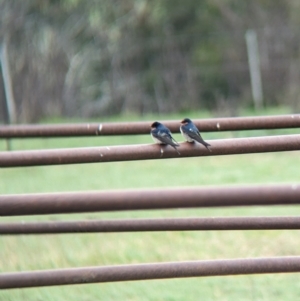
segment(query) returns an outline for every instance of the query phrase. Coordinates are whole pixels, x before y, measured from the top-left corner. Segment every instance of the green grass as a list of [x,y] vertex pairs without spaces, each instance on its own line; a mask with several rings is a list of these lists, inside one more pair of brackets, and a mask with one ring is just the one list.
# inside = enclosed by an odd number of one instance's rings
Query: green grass
[[[174,232],[46,235],[42,236],[0,236],[0,272],[118,264],[250,257],[300,255],[300,243],[298,231],[232,231],[182,232]],[[107,163],[24,168],[0,169],[0,194],[47,192],[101,190],[110,189],[217,185],[261,184],[276,183],[300,183],[299,160],[299,152],[290,152],[178,159]],[[0,300],[155,300],[296,300],[300,293],[299,274],[280,274],[282,275],[236,276],[197,278],[94,284],[0,291]],[[104,218],[159,217],[211,216],[251,216],[300,215],[300,209],[296,206],[282,206],[278,207],[258,207],[144,211],[76,214],[70,215],[19,217],[1,217],[1,221],[66,220]],[[18,139],[12,141],[13,149],[33,149],[143,143],[151,143],[151,138],[147,136],[78,138],[62,139]],[[231,133],[203,133],[204,138],[210,140],[226,137],[238,137],[255,135],[296,133],[296,130],[280,130]],[[0,150],[5,148],[4,142],[0,140]],[[163,116],[159,119],[174,119],[175,115],[168,118]],[[152,120],[153,116],[146,116],[144,120]],[[176,135],[177,140],[181,141],[180,135]]]

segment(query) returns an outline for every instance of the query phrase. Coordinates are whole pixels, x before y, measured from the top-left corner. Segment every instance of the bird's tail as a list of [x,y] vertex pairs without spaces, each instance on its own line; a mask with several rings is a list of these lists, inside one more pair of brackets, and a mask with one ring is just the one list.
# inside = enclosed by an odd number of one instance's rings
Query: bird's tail
[[204,141],[203,140],[203,145],[211,152],[212,152],[211,147],[210,149],[211,145]]
[[172,143],[169,144],[174,147],[179,147],[180,146],[178,142],[172,137]]
[[180,156],[180,152],[177,150],[177,146],[178,148],[180,146],[178,142],[172,137],[172,143],[169,144],[176,150],[176,151]]
[[[176,151],[180,156],[181,154],[180,153],[177,149],[177,147],[172,145],[172,146]],[[179,144],[178,145],[179,147]]]

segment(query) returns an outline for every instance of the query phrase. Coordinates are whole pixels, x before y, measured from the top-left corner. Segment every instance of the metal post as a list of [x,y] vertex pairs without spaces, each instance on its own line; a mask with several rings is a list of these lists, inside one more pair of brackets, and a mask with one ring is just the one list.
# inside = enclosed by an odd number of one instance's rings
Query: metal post
[[[67,124],[37,124],[33,125],[25,124],[20,125],[0,126],[0,138],[34,138],[57,137],[68,137],[103,136],[126,135],[140,135],[144,134],[149,135],[150,130],[150,126],[153,121],[144,121],[142,122],[123,122],[89,123]],[[220,118],[202,119],[197,119],[193,120],[196,126],[203,132],[237,131],[242,130],[276,129],[291,128],[300,128],[300,114],[293,114],[291,115],[255,116],[247,117]],[[165,120],[161,122],[167,126],[173,133],[179,133],[180,120]]]
[[254,258],[240,259],[230,259],[210,260],[175,262],[154,263],[122,265],[74,268],[67,268],[63,269],[5,273],[0,273],[0,289],[6,289],[32,287],[51,286],[58,285],[79,284],[142,280],[174,278],[193,277],[204,277],[234,275],[259,274],[272,273],[300,273],[300,256],[285,257]]
[[84,163],[99,163],[108,162],[159,159],[209,156],[243,154],[271,152],[290,151],[295,151],[300,149],[300,135],[282,135],[280,136],[272,136],[245,138],[223,139],[208,141],[211,145],[211,153],[202,144],[184,142],[179,144],[180,155],[170,146],[154,144],[144,144],[94,147],[59,149],[31,150],[7,152],[0,152],[0,167],[10,167],[33,166]]
[[0,216],[34,215],[39,214],[60,214],[73,213],[96,212],[140,210],[191,208],[241,206],[257,206],[300,205],[300,185],[252,185],[250,186],[214,187],[182,188],[131,190],[126,190],[90,192],[51,193],[33,194],[0,195]]
[[143,219],[139,218],[131,219],[88,220],[66,221],[30,222],[0,223],[0,235],[10,235],[39,234],[43,235],[48,234],[83,233],[101,233],[124,232],[166,231],[203,231],[218,230],[222,231],[231,230],[300,230],[300,217],[289,216],[283,217],[262,217],[218,217],[196,218],[159,218]]

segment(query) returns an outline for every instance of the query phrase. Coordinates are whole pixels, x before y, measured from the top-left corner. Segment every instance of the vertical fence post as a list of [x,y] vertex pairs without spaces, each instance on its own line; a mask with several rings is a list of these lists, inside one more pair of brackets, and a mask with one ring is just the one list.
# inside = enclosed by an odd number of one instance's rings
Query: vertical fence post
[[262,108],[263,104],[263,97],[262,84],[260,68],[259,55],[258,48],[257,35],[255,31],[253,30],[247,30],[245,37],[247,46],[248,58],[250,74],[252,93],[255,109],[258,110]]
[[[4,85],[4,89],[6,102],[7,114],[7,119],[9,124],[15,123],[16,121],[16,116],[15,103],[14,99],[10,73],[7,52],[7,45],[5,39],[0,46],[0,60],[3,79]],[[6,139],[7,145],[7,150],[11,150],[11,146],[10,139]]]

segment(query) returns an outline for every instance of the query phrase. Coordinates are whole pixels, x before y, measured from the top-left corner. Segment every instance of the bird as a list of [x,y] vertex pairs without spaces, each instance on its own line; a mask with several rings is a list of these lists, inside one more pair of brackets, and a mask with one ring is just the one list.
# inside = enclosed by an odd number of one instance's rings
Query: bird
[[178,144],[172,136],[171,131],[165,126],[159,122],[157,121],[156,121],[151,124],[151,129],[150,133],[154,141],[159,144],[163,144],[172,146],[176,151],[180,156],[180,152],[176,149],[181,145]]
[[180,130],[183,136],[188,142],[192,142],[196,141],[201,144],[204,145],[211,153],[210,145],[211,147],[211,145],[204,141],[200,134],[199,130],[198,129],[192,121],[188,118],[184,118],[181,122]]

